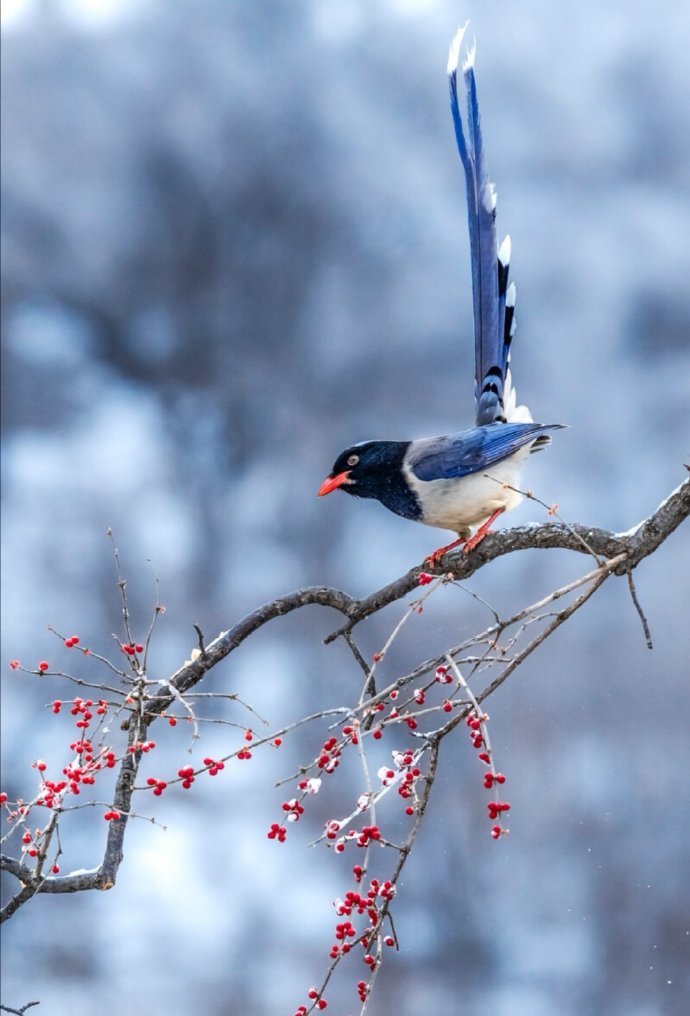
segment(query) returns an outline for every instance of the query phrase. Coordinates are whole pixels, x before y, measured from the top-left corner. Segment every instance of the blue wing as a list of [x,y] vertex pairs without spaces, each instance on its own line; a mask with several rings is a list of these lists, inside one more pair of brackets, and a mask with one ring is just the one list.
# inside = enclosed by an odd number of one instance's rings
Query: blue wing
[[545,440],[545,431],[560,429],[561,425],[546,425],[534,423],[502,423],[498,422],[448,436],[412,441],[406,453],[406,462],[415,477],[423,481],[457,478],[483,471],[494,464],[507,458],[524,446],[538,440]]
[[482,137],[474,71],[474,47],[467,54],[461,71],[466,101],[466,123],[463,122],[458,96],[457,71],[466,25],[456,35],[451,45],[448,66],[451,109],[457,144],[464,170],[466,183],[472,276],[475,349],[475,392],[477,425],[489,424],[498,419],[505,419],[503,403],[512,330],[514,295],[508,299],[509,306],[508,321],[506,315],[510,245],[508,236],[498,249],[495,221],[496,201],[495,190],[489,179]]

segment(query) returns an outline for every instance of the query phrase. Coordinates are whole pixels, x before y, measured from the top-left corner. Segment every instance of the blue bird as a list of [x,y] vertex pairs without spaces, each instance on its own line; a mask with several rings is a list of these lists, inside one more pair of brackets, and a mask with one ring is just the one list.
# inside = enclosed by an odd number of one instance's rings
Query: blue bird
[[511,247],[508,235],[498,246],[496,230],[496,191],[488,176],[480,124],[474,69],[475,46],[465,50],[461,72],[466,104],[465,118],[461,113],[458,97],[458,66],[467,24],[458,31],[450,47],[448,66],[451,110],[457,144],[465,175],[471,257],[474,325],[476,427],[444,436],[404,441],[363,441],[348,448],[337,457],[331,472],[318,491],[319,497],[338,489],[355,496],[376,499],[395,514],[424,524],[454,531],[459,538],[431,554],[426,561],[434,567],[448,550],[464,543],[466,552],[477,546],[499,515],[515,507],[523,498],[517,490],[526,456],[550,443],[549,432],[563,425],[535,423],[527,407],[517,405],[509,367],[510,349],[515,329],[515,284],[507,285]]

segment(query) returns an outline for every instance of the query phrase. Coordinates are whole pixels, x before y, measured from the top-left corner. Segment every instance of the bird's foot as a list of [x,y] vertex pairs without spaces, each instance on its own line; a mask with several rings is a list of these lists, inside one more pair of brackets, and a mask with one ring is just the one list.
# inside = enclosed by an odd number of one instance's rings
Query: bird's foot
[[435,568],[447,552],[466,542],[467,537],[459,537],[458,539],[449,544],[438,549],[426,557],[424,561],[425,565],[431,568]]
[[493,523],[505,510],[501,507],[492,513],[490,517],[481,525],[475,534],[465,541],[464,553],[468,553],[477,547],[488,534]]

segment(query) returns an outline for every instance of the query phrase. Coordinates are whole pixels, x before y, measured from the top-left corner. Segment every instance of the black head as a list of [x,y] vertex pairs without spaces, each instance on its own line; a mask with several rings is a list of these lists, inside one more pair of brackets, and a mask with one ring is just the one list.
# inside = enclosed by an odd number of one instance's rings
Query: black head
[[420,512],[416,497],[407,484],[402,469],[403,461],[410,442],[378,441],[367,441],[352,446],[341,453],[336,460],[330,473],[319,489],[318,495],[323,496],[338,488],[354,496],[377,499],[392,511],[408,518],[417,518]]

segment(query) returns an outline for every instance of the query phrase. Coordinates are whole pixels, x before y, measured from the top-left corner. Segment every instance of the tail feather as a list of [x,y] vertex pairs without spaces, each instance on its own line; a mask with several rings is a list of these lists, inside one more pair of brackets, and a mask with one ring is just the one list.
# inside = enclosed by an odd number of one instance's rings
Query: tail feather
[[472,272],[475,347],[475,382],[476,422],[478,426],[498,421],[515,419],[513,412],[524,411],[531,420],[526,407],[516,407],[514,391],[510,385],[509,364],[510,345],[514,329],[515,286],[508,283],[511,244],[507,236],[498,248],[495,220],[496,212],[496,191],[489,180],[482,136],[474,70],[474,44],[467,52],[462,67],[466,104],[465,123],[461,114],[457,81],[459,61],[467,24],[458,31],[451,44],[448,63],[451,109],[458,148],[465,173]]

